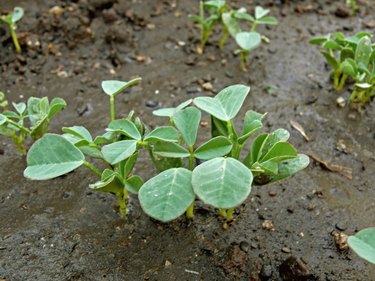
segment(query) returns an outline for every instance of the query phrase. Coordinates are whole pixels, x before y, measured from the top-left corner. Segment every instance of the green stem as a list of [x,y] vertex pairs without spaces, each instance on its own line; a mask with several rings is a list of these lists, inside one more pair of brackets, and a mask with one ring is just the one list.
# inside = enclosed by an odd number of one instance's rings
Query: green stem
[[254,32],[256,29],[257,25],[256,21],[254,21],[251,29],[250,32]]
[[19,136],[18,137],[15,133],[12,137],[13,142],[15,143],[21,155],[25,155],[26,154],[26,150],[23,144],[25,139],[25,133],[21,132]]
[[28,134],[32,133],[31,132],[30,130],[8,118],[7,117],[6,122],[16,127],[22,131]]
[[221,217],[222,216],[224,218],[228,217],[227,216],[226,209],[219,209],[219,213]]
[[194,200],[190,205],[186,211],[186,216],[188,219],[192,219],[194,216]]
[[[194,147],[192,146],[190,146],[189,149],[190,154],[189,159],[189,170],[192,171],[193,171],[194,167],[194,159],[195,161],[194,152]],[[186,216],[188,219],[192,219],[194,215],[194,204],[195,206],[194,200],[190,205],[186,211]]]
[[21,52],[21,50],[18,40],[14,27],[14,24],[10,24],[12,25],[9,25],[10,31],[11,36],[17,53]]
[[234,211],[234,208],[229,208],[228,210],[227,208],[226,215],[226,220],[229,221],[232,219]]
[[110,115],[111,121],[114,121],[115,119],[115,108],[114,97],[112,94],[110,97]]
[[219,47],[221,51],[222,50],[227,40],[228,34],[228,29],[224,27],[223,32],[223,34],[219,43]]
[[126,205],[125,200],[127,197],[127,196],[119,194],[116,194],[117,199],[120,207],[120,214],[123,219],[125,217],[127,212],[126,211]]
[[85,161],[83,163],[87,168],[100,177],[101,176],[101,172],[91,164],[89,162]]
[[342,78],[338,80],[341,82],[339,82],[337,90],[340,91],[341,91],[345,84],[346,80],[348,76],[345,74],[344,74],[340,77]]
[[340,85],[339,81],[340,77],[340,72],[336,71],[334,73],[334,87],[338,92],[339,90],[339,83]]
[[247,71],[247,56],[250,54],[247,52],[241,52],[241,61],[240,65],[243,71]]

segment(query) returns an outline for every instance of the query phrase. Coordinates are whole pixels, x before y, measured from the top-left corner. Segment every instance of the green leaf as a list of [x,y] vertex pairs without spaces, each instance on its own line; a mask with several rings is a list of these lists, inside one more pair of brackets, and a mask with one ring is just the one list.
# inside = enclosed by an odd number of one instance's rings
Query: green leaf
[[253,163],[257,162],[261,156],[261,153],[264,145],[269,136],[268,132],[257,136],[253,142],[250,150],[244,161],[244,164],[248,167],[250,168],[251,167]]
[[24,177],[36,180],[45,180],[54,178],[63,175],[72,171],[80,166],[84,163],[84,156],[81,151],[62,136],[53,134],[47,134],[42,138],[35,142],[30,149],[27,156],[27,167],[24,172]]
[[33,140],[35,140],[40,139],[46,132],[47,134],[49,124],[49,120],[46,114],[45,117],[41,120],[38,121],[36,125],[31,128],[31,132],[30,135]]
[[158,172],[161,172],[167,170],[171,168],[178,168],[183,166],[183,162],[181,158],[172,158],[162,157],[158,155],[153,152],[154,147],[150,147],[152,148],[149,148],[149,153],[152,161],[154,165]]
[[99,148],[90,146],[88,145],[83,145],[77,146],[77,144],[75,145],[86,155],[93,158],[100,159],[104,159],[104,157]]
[[361,38],[357,46],[355,53],[355,60],[358,65],[363,64],[367,69],[367,67],[369,64],[372,50],[371,41],[369,37],[366,36]]
[[156,154],[163,157],[176,158],[180,158],[187,157],[190,155],[189,151],[185,149],[185,148],[178,144],[169,142],[159,142],[155,144],[153,151]]
[[245,115],[242,133],[242,136],[238,139],[238,143],[242,145],[244,142],[263,126],[261,120],[267,115],[265,114],[261,114],[251,110],[249,110]]
[[23,102],[17,104],[16,103],[12,103],[13,106],[16,110],[19,115],[21,115],[25,112],[26,108],[26,104]]
[[349,247],[359,256],[369,262],[373,264],[375,264],[375,228],[368,228],[360,231],[353,236],[349,236],[348,241]]
[[222,136],[218,136],[218,137],[213,138],[203,144],[197,148],[194,152],[194,156],[199,159],[204,160],[208,160],[213,158],[227,155],[231,150],[232,148],[232,144],[226,137]]
[[7,119],[7,117],[2,114],[0,114],[0,125],[4,125],[2,124],[6,123]]
[[345,61],[340,64],[340,70],[345,74],[351,77],[355,77],[357,73],[355,69],[353,68],[352,64],[347,61]]
[[274,176],[271,176],[270,179],[269,183],[275,182],[281,180],[290,176],[302,170],[308,166],[310,161],[309,162],[309,157],[303,154],[298,154],[296,158],[294,158],[287,160],[278,163],[278,174]]
[[225,0],[210,0],[212,1],[207,1],[203,3],[203,4],[205,8],[214,8],[219,10],[220,9],[224,6],[225,6]]
[[228,87],[227,87],[218,93],[214,98],[208,97],[198,97],[194,99],[194,104],[199,108],[207,112],[217,118],[223,121],[228,121],[234,118],[237,114],[242,106],[243,103],[251,88],[243,85],[233,85]]
[[128,158],[124,164],[123,170],[122,173],[123,178],[125,178],[129,176],[129,175],[132,171],[135,165],[138,158],[139,153],[138,151],[132,155]]
[[211,117],[211,136],[214,137],[219,136],[223,136],[227,137],[229,134],[228,135],[228,130],[226,124],[226,122],[218,119],[212,116]]
[[237,33],[241,31],[238,22],[234,16],[234,12],[232,11],[228,12],[226,12],[222,14],[222,20],[227,29],[229,33],[232,37],[235,37]]
[[[287,142],[290,136],[289,132],[287,130],[280,128],[276,130],[269,134],[269,136],[263,146],[261,151],[261,157],[262,157],[267,153],[268,153],[271,148],[277,143],[280,142]],[[258,160],[260,159],[259,157]]]
[[242,9],[238,10],[238,11],[234,13],[234,17],[241,20],[245,20],[248,21],[253,22],[255,21],[254,17],[253,17],[246,12],[246,10],[241,10]]
[[333,69],[336,70],[339,68],[339,64],[337,60],[328,52],[324,50],[321,51],[322,54],[325,58],[328,64],[330,64]]
[[136,151],[137,141],[135,140],[123,140],[125,141],[120,141],[110,144],[106,145],[102,147],[102,153],[105,160],[112,165],[116,164],[123,160],[127,159],[129,157]]
[[240,32],[236,34],[235,39],[240,48],[247,51],[250,51],[258,47],[261,43],[261,35],[257,32]]
[[256,23],[259,24],[263,24],[276,25],[278,24],[278,20],[274,17],[268,16],[270,17],[263,17],[259,19],[256,20]]
[[168,222],[178,217],[184,213],[194,200],[195,196],[191,184],[192,172],[183,168],[174,168],[165,171],[147,181],[140,189],[138,194],[140,203],[146,214],[162,222]]
[[340,50],[342,48],[336,41],[332,40],[327,40],[327,41],[323,43],[322,47],[327,49],[334,50]]
[[66,107],[66,103],[63,99],[59,98],[54,98],[53,100],[52,98],[51,104],[49,106],[48,118],[50,119],[54,117],[55,114],[62,110]]
[[32,126],[37,126],[42,120],[46,118],[49,110],[48,105],[48,99],[47,97],[41,98],[31,97],[28,99],[27,106],[27,110],[29,119]]
[[255,17],[257,20],[267,15],[270,11],[267,9],[265,9],[260,6],[256,6],[255,11]]
[[136,175],[132,176],[126,180],[125,187],[128,191],[134,194],[138,194],[138,193],[140,189],[144,183],[143,179],[139,176]]
[[202,201],[217,208],[233,208],[241,204],[248,196],[251,190],[251,185],[253,178],[251,171],[239,161],[233,158],[228,158],[218,157],[203,163],[194,169],[192,179],[193,190]]
[[293,158],[297,156],[297,152],[296,150],[290,143],[286,142],[277,142],[277,143],[273,145],[271,149],[261,158],[259,162],[263,162],[270,161],[277,162],[288,159]]
[[113,173],[113,174],[105,179],[89,185],[90,188],[95,190],[96,191],[113,193],[117,195],[122,195],[124,191],[124,186],[120,179],[119,178],[117,173]]
[[354,59],[355,53],[354,55],[354,51],[350,48],[343,48],[340,53],[340,61],[343,62],[347,59],[350,58],[350,59]]
[[153,141],[159,141],[174,142],[178,142],[179,138],[178,132],[177,131],[174,127],[168,126],[162,126],[155,129],[149,133],[144,137],[144,141],[152,142]]
[[11,19],[13,23],[17,22],[18,21],[23,17],[24,13],[24,9],[20,7],[14,7],[12,14],[12,15]]
[[64,132],[73,136],[74,136],[79,139],[83,139],[89,142],[91,142],[93,141],[92,137],[90,133],[85,127],[81,126],[73,126],[71,127],[63,127],[62,130]]
[[137,140],[141,140],[141,135],[134,123],[130,121],[127,119],[119,119],[111,122],[106,130],[107,131],[113,132],[117,132],[125,135],[133,139]]
[[192,99],[188,99],[190,100],[185,101],[175,108],[164,108],[153,111],[153,113],[155,116],[168,117],[172,117],[172,115],[180,110],[181,110],[189,105],[190,105],[193,100]]
[[111,96],[115,96],[127,88],[134,85],[139,83],[142,79],[140,78],[136,78],[127,82],[120,81],[116,80],[109,80],[103,81],[101,85],[103,90],[107,95]]
[[184,140],[186,144],[190,147],[194,145],[197,137],[197,134],[200,123],[201,117],[201,113],[197,108],[191,107],[179,111],[175,113],[172,117],[174,123],[177,128],[181,133]]
[[329,35],[325,35],[327,36],[317,37],[310,39],[309,43],[314,45],[319,44],[321,44],[329,40]]

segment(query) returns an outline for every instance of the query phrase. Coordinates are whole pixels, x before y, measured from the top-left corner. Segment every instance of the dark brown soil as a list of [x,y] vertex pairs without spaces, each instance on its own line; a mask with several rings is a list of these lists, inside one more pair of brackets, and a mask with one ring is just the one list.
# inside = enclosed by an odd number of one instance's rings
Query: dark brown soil
[[[194,51],[200,35],[187,15],[197,13],[198,1],[95,0],[55,1],[1,1],[1,12],[8,11],[16,5],[22,6],[27,14],[17,25],[24,52],[15,54],[6,26],[0,25],[0,87],[11,101],[23,101],[32,96],[63,97],[69,105],[51,124],[51,131],[59,133],[62,126],[83,125],[95,135],[102,133],[109,119],[107,96],[101,92],[100,81],[112,79],[127,80],[136,76],[144,78],[142,83],[117,99],[117,113],[124,117],[131,109],[152,125],[162,124],[163,120],[152,117],[154,108],[173,106],[196,95],[212,95],[227,85],[239,83],[250,85],[252,90],[244,108],[268,113],[268,129],[287,128],[291,133],[291,142],[303,153],[307,153],[333,164],[353,168],[353,180],[326,170],[313,161],[308,168],[282,183],[253,188],[251,196],[238,210],[234,221],[225,231],[220,217],[198,203],[194,220],[190,223],[183,217],[166,225],[144,216],[136,198],[132,196],[126,220],[122,220],[114,210],[115,199],[109,194],[93,193],[87,186],[96,180],[84,167],[57,180],[34,182],[22,178],[26,158],[18,155],[13,144],[1,137],[0,174],[0,280],[307,280],[375,280],[375,269],[350,251],[338,251],[332,235],[339,230],[349,235],[362,228],[374,226],[375,210],[375,149],[375,104],[370,104],[360,112],[346,107],[341,109],[336,106],[337,93],[333,91],[328,76],[329,71],[317,48],[308,44],[310,37],[337,31],[352,34],[361,30],[371,31],[368,23],[375,18],[374,0],[360,1],[361,13],[354,17],[345,17],[338,8],[345,9],[345,1],[230,1],[234,7],[245,6],[252,10],[257,2],[270,9],[281,21],[277,27],[259,29],[271,40],[271,44],[264,44],[252,54],[249,73],[243,72],[239,66],[239,59],[232,54],[235,47],[232,41],[221,51],[215,46],[219,37],[213,36],[203,56]],[[144,155],[136,171],[147,179],[154,175]],[[311,140],[307,142],[290,124],[291,119],[303,126]],[[213,91],[204,91],[201,86],[206,81],[213,85]],[[265,220],[271,220],[273,225],[269,231],[261,226]],[[346,88],[341,94],[346,98],[350,90]],[[209,128],[201,128],[202,133],[209,132]]]

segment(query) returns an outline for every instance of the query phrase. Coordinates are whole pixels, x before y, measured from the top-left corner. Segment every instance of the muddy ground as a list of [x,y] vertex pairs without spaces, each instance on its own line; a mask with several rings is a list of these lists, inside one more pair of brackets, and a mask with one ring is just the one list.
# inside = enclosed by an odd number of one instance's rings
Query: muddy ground
[[[143,214],[136,198],[131,198],[128,215],[124,221],[114,210],[115,198],[108,194],[93,193],[87,186],[97,179],[84,167],[64,177],[49,181],[34,182],[24,179],[25,157],[19,156],[13,144],[2,137],[0,147],[0,280],[225,280],[375,280],[375,268],[359,258],[352,251],[338,251],[332,235],[336,232],[350,234],[375,224],[375,149],[375,103],[368,105],[361,111],[335,106],[337,97],[328,78],[329,71],[317,47],[308,45],[309,38],[337,30],[351,35],[360,30],[374,31],[374,0],[361,1],[359,14],[352,18],[336,12],[338,8],[345,8],[344,1],[230,1],[234,7],[245,6],[251,10],[257,2],[268,8],[281,21],[278,26],[258,29],[271,39],[271,44],[264,44],[252,54],[249,72],[243,72],[239,66],[239,59],[233,55],[234,43],[229,41],[222,52],[216,46],[219,37],[213,36],[203,56],[195,53],[200,34],[187,15],[197,13],[198,1],[95,0],[55,1],[1,1],[0,12],[9,11],[16,5],[22,6],[27,14],[17,25],[24,52],[15,55],[6,26],[0,25],[0,87],[11,101],[24,101],[30,96],[63,97],[69,105],[51,124],[51,131],[59,134],[62,126],[83,125],[95,135],[101,134],[109,120],[107,96],[101,92],[100,81],[112,79],[127,80],[140,75],[144,82],[116,99],[118,116],[124,116],[132,109],[151,125],[163,124],[163,120],[151,116],[155,108],[174,106],[187,99],[200,95],[212,95],[227,85],[242,83],[252,87],[242,114],[249,109],[268,113],[267,129],[286,128],[291,132],[291,142],[301,151],[331,163],[352,168],[353,179],[326,170],[314,161],[303,171],[281,183],[253,188],[251,196],[237,211],[234,222],[224,231],[222,221],[215,213],[198,203],[194,220],[190,223],[184,217],[167,224],[156,222]],[[144,155],[136,169],[146,179],[154,174]],[[307,142],[290,124],[291,119],[303,126],[311,141]],[[301,272],[294,277],[287,273],[299,262]],[[262,226],[265,220],[272,220],[273,227],[266,229]],[[201,85],[206,82],[212,83],[212,89],[204,90]],[[350,86],[340,93],[347,98]],[[203,136],[210,129],[201,127]]]

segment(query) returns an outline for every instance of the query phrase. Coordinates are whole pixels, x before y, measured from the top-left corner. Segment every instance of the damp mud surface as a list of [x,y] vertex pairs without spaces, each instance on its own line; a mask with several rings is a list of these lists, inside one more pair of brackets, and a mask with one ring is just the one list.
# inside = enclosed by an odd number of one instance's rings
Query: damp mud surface
[[[143,82],[115,98],[118,117],[126,116],[131,109],[151,126],[164,124],[165,120],[153,116],[152,111],[158,108],[175,106],[188,99],[201,95],[212,96],[226,86],[239,83],[252,86],[238,121],[250,109],[260,112],[268,112],[265,131],[285,127],[291,134],[291,142],[299,151],[312,157],[311,164],[305,170],[282,182],[264,186],[254,186],[247,201],[236,209],[234,220],[224,229],[222,219],[211,209],[197,202],[194,220],[189,221],[183,217],[169,223],[160,223],[143,214],[136,196],[130,197],[127,219],[121,219],[116,209],[115,197],[110,194],[95,193],[87,187],[97,179],[87,169],[81,168],[65,176],[49,181],[31,181],[22,177],[27,158],[19,155],[13,143],[2,137],[0,145],[0,280],[12,281],[27,280],[279,280],[375,281],[375,268],[348,250],[338,250],[333,236],[343,233],[350,235],[375,223],[375,102],[360,110],[336,107],[336,99],[341,95],[347,99],[351,85],[338,94],[332,88],[328,69],[317,47],[308,44],[311,37],[338,31],[351,35],[361,30],[374,31],[375,8],[373,0],[360,1],[360,13],[352,17],[345,13],[345,1],[230,1],[233,7],[246,6],[250,11],[257,3],[271,10],[271,14],[279,19],[280,25],[258,29],[271,40],[252,52],[248,73],[241,70],[238,57],[233,55],[234,41],[229,39],[222,52],[217,47],[218,31],[211,36],[204,54],[198,55],[199,31],[187,16],[198,13],[198,1],[121,0],[29,1],[1,0],[0,12],[11,11],[15,5],[25,8],[25,16],[17,25],[23,53],[15,54],[6,25],[0,25],[0,88],[11,102],[25,101],[30,96],[62,97],[67,101],[68,107],[55,118],[50,126],[50,132],[60,133],[63,126],[83,125],[95,136],[103,132],[109,120],[109,101],[100,86],[102,80],[128,80],[141,75]],[[156,174],[143,155],[136,171],[146,179]],[[352,175],[329,171],[314,158],[330,164],[351,168]],[[292,125],[291,121],[299,123],[310,139],[308,143]],[[202,136],[210,133],[209,127],[201,127]]]

